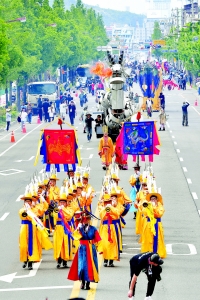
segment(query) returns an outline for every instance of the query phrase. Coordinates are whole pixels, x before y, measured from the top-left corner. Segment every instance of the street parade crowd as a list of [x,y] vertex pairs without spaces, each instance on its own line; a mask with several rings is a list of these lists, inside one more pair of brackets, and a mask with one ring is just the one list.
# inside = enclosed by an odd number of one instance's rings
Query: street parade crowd
[[[119,184],[120,180],[116,163],[112,161],[104,177],[98,204],[99,217],[94,215],[93,199],[96,195],[94,189],[89,183],[90,167],[77,167],[76,171],[69,169],[67,176],[59,187],[59,179],[56,173],[44,174],[42,179],[35,176],[26,189],[24,195],[21,199],[25,202],[19,212],[21,223],[19,242],[21,267],[32,270],[34,262],[40,262],[42,255],[42,249],[48,250],[53,248],[53,256],[57,268],[67,268],[70,261],[71,265],[67,278],[74,281],[80,280],[82,289],[90,290],[90,282],[99,282],[99,274],[97,252],[103,256],[104,262],[104,267],[115,267],[115,261],[120,261],[120,255],[123,251],[122,242],[125,223],[125,217],[129,211],[134,213],[133,217],[136,223],[135,232],[139,237],[139,243],[141,247],[141,254],[136,255],[130,260],[131,278],[128,297],[134,299],[137,277],[143,269],[148,279],[146,299],[151,299],[156,281],[160,281],[161,265],[166,257],[163,229],[161,219],[164,213],[163,199],[158,190],[152,167],[148,165],[142,173],[139,163],[134,164],[133,173],[129,179],[130,187],[130,195],[127,195]],[[92,219],[97,219],[100,218],[99,230],[92,225]],[[53,243],[50,239],[53,234]]]

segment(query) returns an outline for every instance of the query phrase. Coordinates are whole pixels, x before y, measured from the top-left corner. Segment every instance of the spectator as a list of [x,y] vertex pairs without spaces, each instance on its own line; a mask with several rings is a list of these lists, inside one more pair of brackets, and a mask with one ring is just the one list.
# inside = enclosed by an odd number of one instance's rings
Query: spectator
[[95,89],[95,85],[93,81],[91,85],[91,91],[93,97],[94,95]]
[[185,101],[187,102],[183,102],[182,110],[183,114],[182,125],[184,126],[188,126],[188,113],[187,109],[190,104],[188,103],[190,102]]
[[65,121],[66,115],[67,106],[66,101],[63,101],[60,106],[60,115],[63,121],[64,119]]
[[60,104],[61,102],[59,98],[58,97],[55,101],[55,107],[57,117],[59,114],[60,116]]
[[88,107],[87,104],[83,109],[83,110],[79,119],[81,121],[82,121],[83,126],[84,130],[83,128],[83,133],[86,133],[86,129],[85,131],[86,126],[85,119],[86,119],[86,115]]
[[95,133],[97,129],[96,128],[103,125],[103,121],[101,117],[101,115],[97,115],[97,118],[95,120]]
[[21,123],[21,130],[23,133],[23,128],[25,125],[26,120],[27,122],[27,111],[26,113],[25,108],[22,108],[21,115],[20,113]]
[[80,101],[80,105],[82,108],[85,102],[85,96],[84,91],[81,91],[80,95],[79,96]]
[[6,121],[7,125],[5,129],[5,130],[9,131],[9,129],[11,121],[11,112],[9,111],[12,111],[8,108],[7,110],[6,108]]
[[72,100],[73,102],[73,98],[69,93],[66,98],[67,104],[68,106]]
[[27,120],[30,125],[32,121],[32,106],[30,102],[29,101],[27,108]]
[[88,142],[90,142],[92,135],[92,121],[94,121],[94,119],[90,116],[92,116],[91,114],[87,112],[86,115],[85,123],[86,125],[86,129]]
[[161,109],[162,107],[164,111],[165,109],[165,97],[163,93],[161,92],[159,96],[160,102]]
[[39,95],[38,101],[37,104],[37,108],[39,117],[42,122],[42,117],[43,113],[42,108],[43,107],[42,100],[42,95]]
[[76,114],[77,116],[76,111],[76,107],[73,100],[72,100],[68,106],[69,116],[71,125],[74,126],[74,121]]
[[153,101],[151,99],[147,99],[146,103],[146,107],[147,115],[148,117],[152,117],[152,107]]
[[43,109],[45,122],[49,122],[49,109],[50,105],[48,101],[46,100],[48,99],[45,99],[43,105],[42,104]]
[[53,104],[48,108],[49,120],[51,122],[54,120],[55,108]]

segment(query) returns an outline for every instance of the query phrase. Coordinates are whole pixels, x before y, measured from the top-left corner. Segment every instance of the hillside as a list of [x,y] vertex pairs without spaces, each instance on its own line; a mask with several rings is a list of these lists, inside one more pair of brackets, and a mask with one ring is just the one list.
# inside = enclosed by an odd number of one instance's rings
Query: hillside
[[[105,9],[98,6],[92,6],[85,4],[83,4],[87,7],[91,7],[92,8],[98,13],[102,15],[104,23],[107,26],[109,26],[113,24],[122,25],[128,24],[129,26],[133,26],[135,27],[137,22],[140,24],[138,25],[142,25],[143,21],[145,17],[144,15],[135,14],[127,11],[120,11],[108,9]],[[76,4],[76,0],[64,0],[66,9],[70,9],[70,7],[73,3],[74,5]],[[54,0],[49,0],[51,6]]]

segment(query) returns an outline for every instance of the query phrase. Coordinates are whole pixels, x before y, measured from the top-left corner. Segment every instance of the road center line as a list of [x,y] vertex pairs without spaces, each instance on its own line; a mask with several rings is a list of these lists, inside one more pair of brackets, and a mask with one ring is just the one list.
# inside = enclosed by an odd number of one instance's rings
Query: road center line
[[8,212],[4,214],[0,219],[0,221],[4,221],[10,213]]
[[177,143],[178,142],[174,141],[174,144],[177,145]]
[[187,178],[187,180],[188,184],[192,184],[192,182],[190,178]]
[[187,168],[185,167],[183,167],[183,171],[186,172],[187,172]]
[[89,158],[90,160],[93,156],[93,154],[90,154]]
[[7,152],[14,147],[22,140],[26,137],[36,129],[42,125],[40,124],[37,126],[32,130],[27,133],[20,139],[14,144],[7,149],[5,151],[0,154],[0,158],[2,156]]
[[[24,288],[20,288],[4,289],[0,289],[0,292],[6,292],[21,291],[39,290],[43,290],[58,289],[69,289],[73,287],[74,286],[49,286],[47,287],[34,287]],[[80,283],[79,284],[80,286]]]
[[180,149],[176,149],[177,153],[180,153]]
[[183,161],[183,158],[182,157],[178,158],[181,160],[179,161]]

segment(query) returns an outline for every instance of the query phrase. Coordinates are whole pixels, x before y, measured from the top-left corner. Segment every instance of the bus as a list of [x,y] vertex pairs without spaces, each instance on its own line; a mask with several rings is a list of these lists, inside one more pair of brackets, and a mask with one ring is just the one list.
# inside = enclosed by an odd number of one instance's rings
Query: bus
[[52,81],[41,81],[39,82],[32,82],[28,84],[27,85],[27,102],[29,102],[32,104],[33,110],[33,114],[37,114],[37,102],[40,95],[42,95],[42,100],[48,99],[50,103],[51,102],[54,102],[56,99],[58,94],[57,87],[57,83]]

